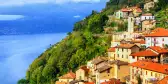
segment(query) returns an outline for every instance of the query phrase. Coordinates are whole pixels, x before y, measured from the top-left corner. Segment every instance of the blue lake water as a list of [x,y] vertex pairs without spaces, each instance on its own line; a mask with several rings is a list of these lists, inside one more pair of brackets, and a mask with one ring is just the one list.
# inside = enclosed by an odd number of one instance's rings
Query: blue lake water
[[59,41],[63,39],[66,35],[65,33],[61,33],[59,34],[44,34],[26,35],[16,35],[0,36],[0,78],[1,82],[0,84],[16,84],[17,81],[21,78],[25,77],[26,71],[31,63],[36,58],[49,47],[50,47],[50,44],[54,44]]
[[[72,32],[74,23],[85,18],[87,16],[94,10],[100,11],[104,7],[107,0],[100,0],[100,2],[98,3],[70,3],[57,5],[55,4],[32,4],[20,6],[12,6],[2,7],[0,3],[0,84],[16,84],[19,79],[25,77],[26,71],[31,63],[35,59],[51,45],[49,44],[53,44],[59,41],[67,35],[63,32]],[[29,0],[32,1],[37,1],[35,0]],[[51,34],[51,33],[55,33],[56,34]]]

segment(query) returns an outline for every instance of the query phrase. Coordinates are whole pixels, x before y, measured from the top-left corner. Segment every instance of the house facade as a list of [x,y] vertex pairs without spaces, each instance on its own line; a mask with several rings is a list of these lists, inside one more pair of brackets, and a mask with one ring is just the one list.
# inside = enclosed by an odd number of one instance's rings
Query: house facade
[[143,20],[142,23],[142,31],[148,31],[155,28],[156,24],[156,21],[154,20]]
[[153,46],[158,46],[163,47],[168,44],[168,30],[167,30],[163,28],[158,28],[156,29],[151,33],[145,36],[145,39],[146,47]]
[[126,62],[128,62],[129,64],[130,60],[130,54],[132,53],[139,52],[140,48],[140,47],[134,44],[121,44],[117,46],[116,45],[115,52],[116,60],[120,60]]
[[142,14],[140,18],[141,18],[141,21],[148,20],[155,20],[155,16],[153,14],[149,13],[144,13],[146,14]]
[[76,74],[71,71],[70,72],[60,77],[59,76],[59,81],[56,81],[56,84],[61,83],[65,84],[69,84],[70,82],[75,80],[76,76]]
[[119,19],[123,18],[123,12],[121,10],[117,10],[119,11],[115,12],[115,16],[118,20]]
[[168,50],[164,48],[157,46],[150,46],[152,47],[148,47],[146,50],[134,53],[130,55],[130,63],[135,62],[141,60],[146,60],[155,62],[159,63],[163,63],[163,60],[168,57]]
[[81,80],[88,81],[89,79],[89,68],[88,70],[87,66],[81,66],[76,72],[76,80]]
[[142,84],[153,84],[162,79],[168,75],[168,65],[166,64],[161,64],[152,62],[142,61],[136,61],[138,62],[131,63],[130,66],[130,84],[136,84],[138,83],[137,78],[137,76],[141,76],[140,77],[142,81]]

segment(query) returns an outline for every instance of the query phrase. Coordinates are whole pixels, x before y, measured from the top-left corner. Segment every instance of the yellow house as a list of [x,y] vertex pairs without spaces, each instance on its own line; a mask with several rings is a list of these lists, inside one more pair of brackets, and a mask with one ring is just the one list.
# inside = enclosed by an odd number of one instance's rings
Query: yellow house
[[108,59],[111,61],[115,60],[115,47],[112,47],[108,49]]
[[115,57],[116,55],[115,59],[118,60],[130,63],[130,54],[132,53],[139,52],[140,48],[140,47],[135,44],[121,44],[117,46],[116,45],[115,52]]
[[75,72],[74,74],[71,70],[70,72],[60,77],[59,78],[59,82],[63,82],[68,83],[74,80],[75,80],[76,77]]
[[129,69],[128,62],[124,62],[119,60],[113,60],[115,61],[111,61],[109,62],[113,68],[111,69],[113,69],[113,73],[111,74],[113,74],[113,78],[120,79],[121,82],[126,82],[126,81],[125,77],[129,75]]
[[81,80],[88,81],[89,73],[89,68],[88,70],[87,66],[81,66],[76,72],[76,80]]
[[143,20],[142,23],[142,31],[148,31],[154,28],[155,28],[156,25],[156,21],[154,20]]
[[139,83],[137,81],[137,76],[141,76],[140,77],[142,81],[142,84],[151,84],[155,83],[160,80],[167,76],[168,74],[168,65],[166,64],[161,64],[152,62],[144,61],[136,61],[138,62],[131,63],[130,66],[130,84],[135,84]]
[[112,78],[113,78],[114,69],[112,69],[112,68],[107,62],[107,64],[102,66],[102,67],[96,69],[96,84],[99,84],[103,82],[107,81]]

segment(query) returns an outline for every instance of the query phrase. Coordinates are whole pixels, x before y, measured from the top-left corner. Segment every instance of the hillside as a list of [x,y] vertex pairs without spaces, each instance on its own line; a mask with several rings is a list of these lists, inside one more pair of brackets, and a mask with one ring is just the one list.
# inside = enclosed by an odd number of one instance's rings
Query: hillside
[[[23,79],[19,80],[18,84],[28,84],[26,83],[33,84],[54,84],[58,77],[64,74],[70,70],[76,71],[75,70],[80,66],[86,64],[87,61],[97,56],[106,56],[106,52],[108,48],[109,46],[110,48],[111,37],[109,36],[104,36],[102,35],[106,32],[104,32],[104,25],[105,27],[109,18],[107,16],[114,13],[117,9],[119,9],[128,5],[133,5],[142,4],[137,2],[142,1],[140,0],[132,0],[128,2],[128,0],[110,0],[102,11],[101,13],[94,11],[87,17],[83,20],[76,23],[72,32],[68,33],[68,36],[64,39],[58,43],[54,45],[43,53],[36,59],[33,62],[30,66],[26,73],[26,79]],[[98,34],[103,36],[101,36],[95,36],[95,34]]]

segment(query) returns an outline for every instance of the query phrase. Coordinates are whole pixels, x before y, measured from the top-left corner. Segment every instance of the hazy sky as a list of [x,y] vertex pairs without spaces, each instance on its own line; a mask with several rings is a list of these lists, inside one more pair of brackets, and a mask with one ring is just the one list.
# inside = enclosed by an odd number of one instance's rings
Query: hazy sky
[[53,4],[58,4],[73,3],[82,3],[80,2],[89,3],[98,3],[102,1],[105,2],[103,1],[108,1],[106,0],[0,0],[0,6],[22,6],[26,4],[44,4],[53,3],[51,4],[55,3]]

